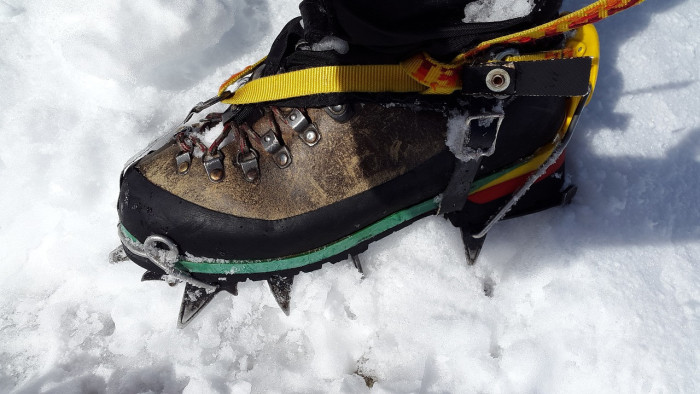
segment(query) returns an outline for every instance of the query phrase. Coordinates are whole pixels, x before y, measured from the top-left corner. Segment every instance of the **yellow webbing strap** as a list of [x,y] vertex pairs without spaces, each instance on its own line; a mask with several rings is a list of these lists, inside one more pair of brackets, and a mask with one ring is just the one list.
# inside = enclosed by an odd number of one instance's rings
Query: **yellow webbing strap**
[[[418,92],[426,94],[449,94],[461,88],[460,72],[463,64],[472,56],[494,45],[508,43],[512,44],[525,43],[541,38],[558,34],[598,21],[625,9],[640,3],[645,0],[599,0],[586,7],[547,23],[527,30],[480,43],[472,49],[456,57],[451,64],[441,63],[431,58],[426,54],[420,54],[406,60],[399,65],[362,65],[317,67],[259,78],[249,82],[238,89],[232,97],[221,102],[229,104],[246,104],[280,100],[317,94],[351,92]],[[263,60],[234,75],[222,85],[219,91],[219,96],[232,84],[260,64]],[[562,53],[556,54],[563,57],[570,54]],[[572,56],[582,56],[577,53]]]
[[532,53],[520,55],[516,55],[506,56],[503,60],[507,62],[528,61],[534,61],[555,59],[559,59],[572,58],[576,56],[575,48],[567,46],[567,47],[563,49],[541,52]]
[[247,83],[237,90],[232,98],[221,101],[227,104],[243,104],[279,100],[316,94],[344,92],[418,92],[426,88],[413,79],[404,71],[400,65],[351,65],[349,66],[330,66],[309,68],[256,79]]
[[254,70],[258,66],[266,60],[266,56],[262,58],[255,63],[246,67],[239,72],[234,74],[221,85],[218,92],[218,95],[221,96],[224,91],[230,86],[241,78]]

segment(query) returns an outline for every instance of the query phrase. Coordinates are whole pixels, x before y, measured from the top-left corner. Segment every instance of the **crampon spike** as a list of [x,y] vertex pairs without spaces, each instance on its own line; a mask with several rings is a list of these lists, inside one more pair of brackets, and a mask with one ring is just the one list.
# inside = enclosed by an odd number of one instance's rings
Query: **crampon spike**
[[178,328],[183,328],[198,315],[203,308],[212,300],[217,293],[217,291],[209,293],[206,290],[196,286],[186,283],[180,310],[178,320]]
[[120,263],[126,261],[130,260],[125,251],[123,245],[119,245],[119,246],[114,249],[114,250],[110,252],[109,257],[109,262],[112,264]]
[[478,257],[483,246],[485,240],[485,236],[478,238],[473,237],[471,233],[462,229],[461,232],[466,254],[467,260],[469,265],[474,265]]
[[238,294],[237,284],[239,283],[235,283],[231,286],[229,286],[225,288],[222,289],[225,290],[234,296],[235,296],[239,295]]
[[364,278],[364,273],[363,268],[361,264],[361,261],[358,255],[354,254],[351,254],[350,257],[352,260],[354,266],[360,273]]
[[158,273],[151,271],[145,271],[141,278],[141,282],[148,281],[163,280],[163,275],[162,273]]
[[570,185],[560,193],[562,193],[562,205],[569,205],[572,201],[578,190],[577,186],[573,185]]
[[288,276],[272,275],[267,281],[273,295],[276,301],[284,313],[289,317],[290,309],[290,295],[294,276]]
[[168,275],[151,271],[147,271],[142,275],[141,280],[142,282],[149,281],[165,281],[168,285],[172,287],[181,282],[179,280]]

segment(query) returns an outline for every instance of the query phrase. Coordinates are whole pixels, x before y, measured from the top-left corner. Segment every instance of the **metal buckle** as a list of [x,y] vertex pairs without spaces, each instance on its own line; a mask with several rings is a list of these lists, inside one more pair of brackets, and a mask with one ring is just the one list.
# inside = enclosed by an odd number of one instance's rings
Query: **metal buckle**
[[481,231],[472,235],[473,238],[483,238],[494,225],[501,220],[538,179],[543,176],[546,172],[559,158],[564,152],[576,128],[581,113],[591,92],[592,88],[590,85],[588,92],[583,96],[580,99],[563,137],[556,142],[554,149],[547,160],[533,173],[528,178],[522,186],[511,196],[510,200],[493,215],[485,225]]
[[463,130],[449,137],[448,146],[457,159],[454,169],[446,188],[443,193],[438,210],[438,214],[445,214],[462,210],[466,202],[471,185],[479,169],[482,158],[491,155],[495,152],[497,137],[504,117],[503,113],[490,112],[468,117]]
[[493,113],[485,113],[473,116],[469,116],[465,122],[466,126],[463,133],[459,134],[459,140],[454,148],[459,150],[453,152],[460,161],[471,161],[490,156],[495,152],[497,138],[504,117],[503,113],[491,112]]

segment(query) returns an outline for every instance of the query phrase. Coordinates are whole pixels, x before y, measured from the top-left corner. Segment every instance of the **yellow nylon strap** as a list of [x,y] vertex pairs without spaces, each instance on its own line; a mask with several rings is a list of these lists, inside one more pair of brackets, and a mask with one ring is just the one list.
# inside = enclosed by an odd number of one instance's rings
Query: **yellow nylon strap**
[[544,60],[559,59],[572,58],[576,56],[575,48],[568,47],[563,49],[521,55],[507,56],[503,60],[507,62],[530,61],[537,61]]
[[317,94],[341,92],[421,92],[425,87],[409,77],[400,65],[355,65],[353,66],[331,66],[310,68],[256,79],[247,83],[237,90],[232,98],[221,101],[227,104],[243,104],[287,99]]
[[246,67],[239,72],[234,74],[221,85],[218,92],[218,95],[221,96],[226,89],[241,78],[254,70],[258,66],[266,60],[266,56],[262,58],[255,63]]
[[425,53],[414,56],[402,62],[401,65],[405,72],[412,77],[415,81],[428,88],[424,93],[429,94],[450,94],[461,87],[460,71],[462,70],[462,64],[452,64],[440,63]]
[[[317,94],[349,92],[418,92],[426,94],[449,94],[461,88],[460,71],[463,64],[472,56],[496,44],[513,44],[524,43],[578,28],[598,21],[625,9],[643,2],[645,0],[599,0],[586,7],[545,24],[527,30],[480,43],[474,48],[457,56],[452,63],[441,63],[424,54],[417,55],[404,61],[399,65],[373,65],[331,66],[312,68],[260,78],[249,82],[236,91],[233,97],[222,101],[228,104],[244,104],[280,100]],[[219,96],[232,84],[260,64],[263,60],[234,75],[222,85],[219,91]],[[553,56],[568,57],[566,53],[562,52]],[[517,60],[526,60],[524,56]]]

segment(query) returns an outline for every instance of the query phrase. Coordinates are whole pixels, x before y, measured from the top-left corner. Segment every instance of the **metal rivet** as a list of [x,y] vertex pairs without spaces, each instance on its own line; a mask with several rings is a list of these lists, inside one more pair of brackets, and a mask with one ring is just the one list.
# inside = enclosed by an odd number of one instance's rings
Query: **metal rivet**
[[504,70],[500,68],[497,68],[492,70],[487,74],[486,79],[486,84],[489,89],[494,92],[501,92],[505,90],[509,87],[510,83],[510,77],[508,73]]
[[246,178],[249,182],[252,182],[256,180],[258,176],[258,171],[256,170],[250,170],[245,174]]
[[211,180],[216,182],[220,181],[223,177],[224,172],[220,169],[213,169],[209,175],[209,176]]
[[191,154],[188,152],[182,152],[176,156],[176,170],[178,174],[183,175],[187,174],[190,168],[191,162]]
[[212,182],[219,182],[223,180],[224,176],[224,167],[223,160],[224,156],[218,151],[215,155],[211,155],[207,154],[203,157],[203,162],[206,173],[209,178]]
[[253,182],[259,177],[259,173],[258,156],[257,152],[252,149],[246,153],[240,152],[237,156],[235,161],[236,165],[240,167],[243,173],[245,179],[249,182]]
[[336,104],[324,108],[324,111],[335,121],[340,123],[344,123],[348,121],[353,117],[354,113],[353,106],[348,104]]
[[295,121],[297,119],[297,115],[294,113],[293,113],[289,116],[289,120],[291,121]]
[[264,138],[265,142],[269,142],[272,141],[272,137],[268,135],[267,134]]
[[312,143],[316,141],[318,137],[318,135],[315,131],[311,130],[310,130],[305,133],[305,140],[310,143]]
[[280,153],[278,157],[278,161],[281,166],[285,166],[289,161],[289,157],[287,154],[283,153]]

